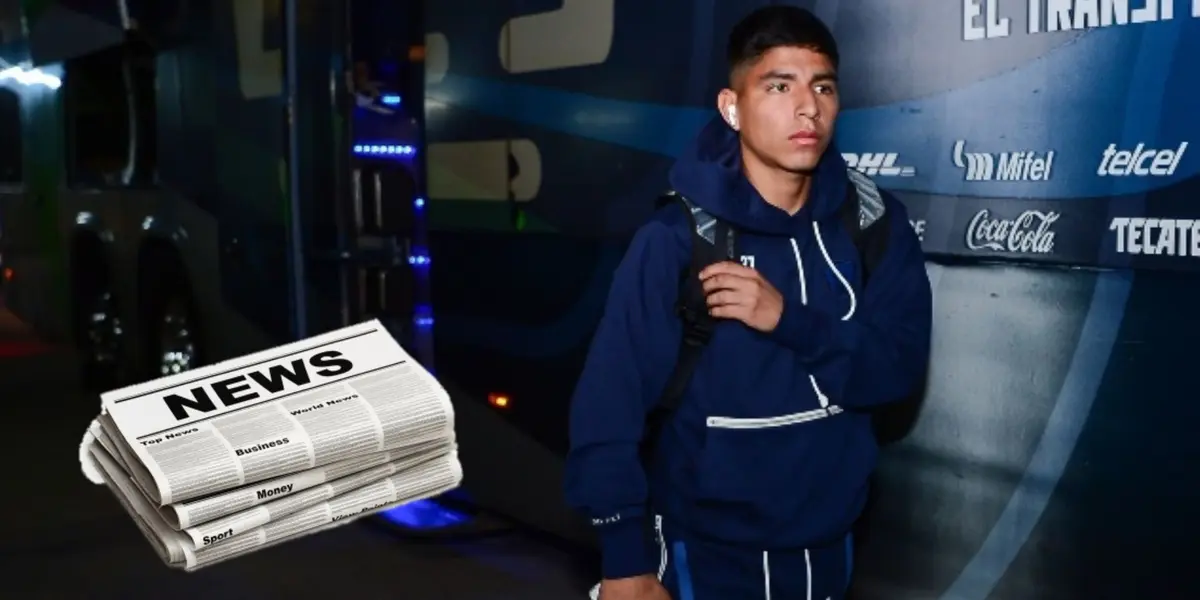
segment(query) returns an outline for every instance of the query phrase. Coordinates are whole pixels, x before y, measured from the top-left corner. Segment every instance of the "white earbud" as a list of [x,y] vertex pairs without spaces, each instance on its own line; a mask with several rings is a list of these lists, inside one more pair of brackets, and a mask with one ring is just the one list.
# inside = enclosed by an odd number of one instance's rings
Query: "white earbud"
[[726,112],[728,121],[731,127],[737,130],[738,124],[737,113],[735,105],[728,107]]

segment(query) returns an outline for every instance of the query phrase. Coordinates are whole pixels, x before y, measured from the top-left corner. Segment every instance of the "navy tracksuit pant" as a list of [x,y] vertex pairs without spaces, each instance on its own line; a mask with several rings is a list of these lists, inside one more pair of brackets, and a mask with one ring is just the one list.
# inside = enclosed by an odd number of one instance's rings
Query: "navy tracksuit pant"
[[660,578],[674,600],[844,600],[849,585],[852,568],[852,542],[848,535],[844,541],[818,548],[763,552],[744,549],[698,539],[671,527],[671,523],[664,520],[661,524],[660,555]]

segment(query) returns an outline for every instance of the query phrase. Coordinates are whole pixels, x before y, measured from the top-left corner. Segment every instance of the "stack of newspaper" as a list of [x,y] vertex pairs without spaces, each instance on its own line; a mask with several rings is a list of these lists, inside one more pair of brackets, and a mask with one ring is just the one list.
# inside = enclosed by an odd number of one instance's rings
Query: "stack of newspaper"
[[453,427],[454,415],[446,390],[402,349],[379,322],[372,321],[273,349],[103,394],[101,411],[84,436],[80,463],[91,480],[106,484],[162,558],[170,566],[190,571],[453,489],[462,481]]

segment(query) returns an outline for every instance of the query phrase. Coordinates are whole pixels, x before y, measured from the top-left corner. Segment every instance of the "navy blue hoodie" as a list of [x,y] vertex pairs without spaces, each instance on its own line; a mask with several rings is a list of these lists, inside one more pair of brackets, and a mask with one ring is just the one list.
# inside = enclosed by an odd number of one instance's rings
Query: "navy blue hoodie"
[[808,202],[793,216],[767,203],[742,175],[738,137],[719,119],[713,120],[669,172],[672,187],[714,216],[738,226],[739,253],[785,297],[781,320],[771,333],[761,333],[737,321],[722,321],[717,327],[677,411],[666,426],[649,474],[638,459],[647,413],[659,400],[677,356],[682,327],[674,310],[680,277],[690,258],[691,233],[679,206],[665,207],[637,232],[615,275],[605,310],[572,401],[566,488],[568,503],[590,516],[602,539],[604,578],[617,578],[656,572],[660,556],[649,547],[647,520],[654,509],[678,529],[756,550],[812,547],[844,538],[862,509],[877,449],[866,408],[901,399],[914,390],[925,370],[929,353],[932,300],[922,252],[903,205],[885,193],[891,228],[887,251],[863,290],[858,254],[837,213],[850,184],[843,159],[832,145],[819,163]]

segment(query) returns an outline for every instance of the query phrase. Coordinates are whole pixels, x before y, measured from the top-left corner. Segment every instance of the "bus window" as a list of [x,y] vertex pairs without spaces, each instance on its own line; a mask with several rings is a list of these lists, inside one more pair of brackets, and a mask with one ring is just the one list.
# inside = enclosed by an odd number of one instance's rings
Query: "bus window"
[[20,113],[20,96],[13,90],[0,86],[0,184],[18,184],[22,182],[23,166],[23,149]]
[[64,66],[63,88],[67,123],[66,164],[69,184],[73,187],[147,187],[157,184],[156,143],[157,113],[155,103],[156,70],[154,56],[144,46],[129,44],[69,60]]

